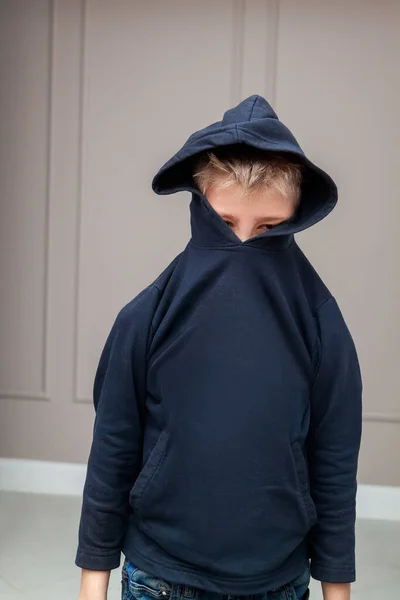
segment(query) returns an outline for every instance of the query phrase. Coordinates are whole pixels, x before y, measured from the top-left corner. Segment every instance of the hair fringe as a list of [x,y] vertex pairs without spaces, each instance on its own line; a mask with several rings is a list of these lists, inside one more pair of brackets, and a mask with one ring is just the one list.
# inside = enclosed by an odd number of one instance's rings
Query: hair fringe
[[267,189],[274,189],[281,193],[285,198],[298,204],[300,200],[303,165],[283,154],[252,149],[248,152],[242,152],[236,155],[232,153],[225,155],[223,149],[220,156],[215,152],[205,152],[197,159],[193,176],[195,182],[201,193],[205,195],[211,186],[216,185],[217,189],[223,189],[237,182],[242,188],[242,196],[250,195],[253,191]]

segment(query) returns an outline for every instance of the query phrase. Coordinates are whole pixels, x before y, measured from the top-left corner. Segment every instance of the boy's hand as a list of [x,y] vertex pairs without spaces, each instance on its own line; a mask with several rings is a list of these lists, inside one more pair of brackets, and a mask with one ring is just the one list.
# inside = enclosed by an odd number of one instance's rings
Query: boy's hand
[[110,575],[110,571],[99,571],[84,569],[82,569],[80,591],[78,600],[107,600],[107,593]]
[[347,583],[329,583],[321,582],[322,587],[323,595],[324,600],[350,600],[351,588],[351,584]]

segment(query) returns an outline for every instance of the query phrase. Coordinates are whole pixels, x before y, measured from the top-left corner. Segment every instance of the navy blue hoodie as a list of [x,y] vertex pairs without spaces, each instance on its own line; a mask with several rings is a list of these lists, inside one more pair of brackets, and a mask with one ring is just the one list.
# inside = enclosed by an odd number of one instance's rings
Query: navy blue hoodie
[[[327,582],[350,582],[355,579],[354,538],[356,475],[361,429],[361,380],[355,346],[335,300],[294,241],[294,234],[322,220],[337,203],[337,188],[330,177],[306,158],[297,142],[263,97],[253,95],[225,113],[222,120],[192,134],[182,148],[160,169],[153,181],[154,192],[165,195],[183,190],[191,192],[192,237],[186,248],[153,283],[120,311],[109,335],[98,366],[94,387],[95,424],[83,500],[76,565],[89,569],[107,570],[119,567],[121,550],[138,567],[169,582],[186,584],[221,593],[250,594],[270,590],[293,580],[310,562],[312,577]],[[196,188],[192,175],[195,156],[206,149],[239,144],[287,153],[304,163],[305,173],[300,206],[295,219],[242,243]]]

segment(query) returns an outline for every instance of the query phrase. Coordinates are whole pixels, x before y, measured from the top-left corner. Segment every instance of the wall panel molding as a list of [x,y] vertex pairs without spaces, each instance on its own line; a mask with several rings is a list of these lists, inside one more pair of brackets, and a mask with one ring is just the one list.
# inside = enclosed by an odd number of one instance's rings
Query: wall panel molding
[[239,19],[239,12],[243,19],[242,28],[236,27],[240,32],[242,37],[241,45],[243,54],[239,62],[241,73],[240,80],[241,84],[240,93],[240,99],[253,94],[259,94],[264,96],[274,107],[276,100],[277,61],[278,30],[279,26],[279,0],[244,0],[244,6],[237,13]]
[[363,421],[367,422],[392,423],[400,424],[400,414],[394,413],[378,413],[366,412],[363,416]]
[[43,261],[44,268],[42,285],[43,289],[43,298],[42,315],[43,323],[41,343],[41,385],[39,390],[32,391],[26,390],[0,390],[0,399],[9,400],[18,400],[49,401],[48,380],[49,316],[48,312],[50,287],[49,276],[49,267],[50,257],[49,253],[50,221],[52,150],[53,131],[52,126],[53,110],[53,59],[54,37],[54,0],[47,0],[48,20],[47,47],[47,79],[46,102],[46,153],[47,157],[45,175],[44,228]]
[[50,286],[49,268],[50,258],[50,221],[51,199],[51,185],[53,158],[53,93],[54,71],[54,17],[55,13],[54,8],[54,0],[49,0],[49,27],[48,60],[47,119],[47,162],[46,185],[45,224],[44,265],[44,288],[43,319],[44,329],[43,334],[42,361],[42,385],[43,395],[49,398],[48,387],[48,366],[49,330],[49,308]]
[[52,135],[51,152],[49,157],[50,171],[49,196],[50,200],[49,249],[49,300],[47,309],[49,322],[48,331],[48,382],[49,396],[59,404],[71,404],[74,392],[73,378],[75,355],[74,339],[76,326],[75,320],[76,264],[79,191],[79,175],[81,167],[80,152],[80,83],[81,73],[80,30],[82,7],[82,0],[53,0],[53,4],[52,95]]
[[76,219],[76,245],[75,266],[74,289],[74,363],[73,382],[74,388],[73,403],[90,403],[92,399],[79,396],[78,387],[78,367],[79,345],[78,337],[79,319],[80,272],[81,258],[81,237],[82,233],[81,228],[82,215],[84,159],[85,155],[84,148],[85,141],[84,137],[85,107],[85,81],[87,76],[86,69],[86,60],[87,16],[88,4],[87,0],[81,0],[81,7],[79,29],[80,27],[80,52],[79,75],[79,137],[78,158],[77,163],[78,171],[77,175],[78,185]]
[[76,394],[74,398],[74,402],[80,404],[91,404],[93,403],[93,399],[91,397],[79,396]]
[[278,47],[279,25],[279,0],[267,0],[267,14],[266,25],[267,37],[266,60],[266,77],[264,93],[271,103],[274,108],[276,107],[277,95],[277,82],[278,60]]
[[233,0],[233,16],[232,39],[231,73],[231,89],[230,93],[231,103],[232,106],[239,103],[241,101],[243,92],[243,68],[244,54],[245,32],[246,11],[247,7],[247,0]]
[[33,391],[35,392],[23,391],[13,391],[0,391],[0,399],[6,400],[43,401],[51,401],[47,391],[39,392]]

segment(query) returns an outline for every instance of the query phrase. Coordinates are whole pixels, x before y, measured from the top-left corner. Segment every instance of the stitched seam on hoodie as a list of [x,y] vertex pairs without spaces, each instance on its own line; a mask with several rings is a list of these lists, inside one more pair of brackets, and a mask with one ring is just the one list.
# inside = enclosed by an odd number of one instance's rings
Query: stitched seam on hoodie
[[120,555],[120,550],[112,551],[114,552],[103,551],[99,548],[98,550],[94,552],[93,550],[89,552],[84,550],[79,550],[79,554],[81,555],[88,556],[105,558],[106,557],[110,557]]
[[255,98],[250,112],[249,119],[247,120],[251,121],[252,119],[253,114],[258,97],[257,95],[256,98]]
[[345,571],[354,569],[354,565],[346,565],[348,564],[341,565],[336,567],[331,565],[328,565],[314,561],[313,564],[314,566],[318,566],[328,570],[330,571],[345,570]]
[[324,299],[316,308],[315,311],[316,315],[322,307],[328,302],[332,299],[333,299],[333,296],[330,294],[328,298]]
[[[231,130],[234,130],[231,123],[225,125],[221,125],[212,132],[208,131],[204,132],[203,134],[198,136],[190,142],[186,142],[182,148],[177,152],[175,156],[179,158],[182,154],[186,154],[185,150],[189,147],[195,145],[201,140],[208,137]],[[237,124],[235,124],[235,125],[237,129]]]
[[315,310],[315,317],[317,324],[318,331],[316,339],[314,346],[314,353],[319,338],[320,340],[321,344],[321,349],[318,363],[312,383],[311,389],[311,393],[312,393],[321,368],[323,353],[323,346],[321,332],[321,328],[319,324],[318,313],[321,308],[334,297],[331,295],[320,303]]

